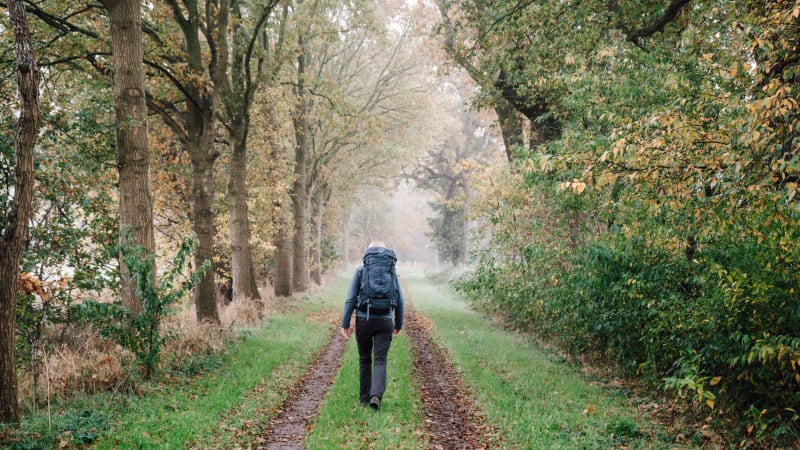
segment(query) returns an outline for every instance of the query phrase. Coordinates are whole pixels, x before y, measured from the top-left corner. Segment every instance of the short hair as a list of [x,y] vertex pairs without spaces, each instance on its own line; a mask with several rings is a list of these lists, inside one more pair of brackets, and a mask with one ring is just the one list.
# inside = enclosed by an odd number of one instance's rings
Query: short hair
[[379,240],[374,240],[369,243],[368,248],[375,247],[383,247],[385,248],[386,246],[384,242]]

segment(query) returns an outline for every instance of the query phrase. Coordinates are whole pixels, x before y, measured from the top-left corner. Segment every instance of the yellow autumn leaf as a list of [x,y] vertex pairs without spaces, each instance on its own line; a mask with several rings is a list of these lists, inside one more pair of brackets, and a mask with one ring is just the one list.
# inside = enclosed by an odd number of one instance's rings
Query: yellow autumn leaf
[[714,407],[715,403],[713,399],[707,399],[705,403],[710,409],[714,409]]
[[722,379],[722,377],[720,376],[715,376],[717,377],[713,377],[710,381],[710,385],[713,386],[717,385]]

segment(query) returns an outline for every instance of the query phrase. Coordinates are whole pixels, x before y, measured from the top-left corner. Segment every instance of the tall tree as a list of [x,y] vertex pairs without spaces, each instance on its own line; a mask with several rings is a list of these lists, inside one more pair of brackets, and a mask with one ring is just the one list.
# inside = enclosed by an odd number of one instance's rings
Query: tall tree
[[353,204],[352,200],[346,201],[361,185],[369,184],[376,189],[390,189],[395,175],[416,147],[408,136],[417,126],[428,90],[420,78],[424,76],[411,39],[414,34],[405,24],[382,24],[371,4],[349,3],[333,3],[325,15],[332,18],[328,26],[335,31],[346,23],[346,32],[337,32],[338,39],[320,39],[309,46],[315,56],[307,82],[314,95],[308,103],[314,119],[310,124],[311,144],[308,160],[308,185],[310,229],[310,249],[312,276],[316,283],[321,280],[323,265],[323,245],[329,236],[323,235],[342,213],[341,209],[329,208],[331,204]]
[[[150,154],[148,140],[147,111],[143,61],[141,15],[141,0],[100,0],[110,15],[114,84],[113,90],[116,116],[118,170],[119,174],[119,197],[120,235],[123,245],[143,246],[149,255],[155,252],[155,243],[153,225],[153,206],[150,177]],[[120,259],[122,305],[136,317],[142,310],[142,300],[136,293],[135,284],[125,263]],[[156,270],[155,263],[151,275],[155,284]],[[129,243],[124,241],[129,230],[132,239]]]
[[[295,142],[294,152],[295,156],[294,172],[295,178],[292,186],[291,193],[294,228],[292,236],[292,287],[295,292],[303,292],[307,289],[309,275],[306,238],[308,201],[307,176],[307,163],[311,145],[309,125],[309,103],[306,83],[309,76],[309,64],[311,55],[308,44],[311,27],[310,23],[298,31],[298,42],[295,69],[296,80],[293,88],[294,102],[292,120],[294,126]],[[314,2],[308,18],[314,21],[316,14],[316,6],[319,2]],[[297,3],[302,6],[302,1]]]
[[279,192],[272,206],[273,215],[272,220],[276,227],[273,243],[275,247],[274,260],[275,269],[273,275],[273,291],[276,296],[285,297],[292,295],[293,291],[292,276],[292,268],[291,213],[288,182],[284,182],[279,162],[288,158],[288,146],[279,137],[280,128],[277,117],[277,112],[271,103],[266,114],[270,126],[268,143],[272,162],[267,178],[272,185],[279,186],[286,186],[286,193]]
[[425,151],[404,175],[413,180],[418,188],[435,194],[434,200],[430,202],[435,215],[427,220],[432,229],[429,236],[436,248],[439,257],[454,265],[465,261],[467,254],[468,225],[467,216],[467,202],[470,172],[475,165],[485,166],[484,158],[492,147],[492,138],[487,129],[471,114],[463,110],[461,96],[456,96],[449,112],[452,122],[448,121],[443,130],[444,139]]
[[[217,98],[213,86],[219,83],[227,68],[227,59],[220,59],[218,43],[228,30],[229,1],[209,0],[202,2],[195,0],[172,0],[148,10],[144,47],[145,65],[153,71],[147,74],[153,87],[146,97],[149,110],[159,115],[173,132],[191,159],[192,187],[192,227],[198,241],[193,253],[195,266],[199,268],[212,263],[215,237],[214,229],[215,215],[213,200],[213,169],[219,154],[215,146],[216,130],[215,102]],[[69,10],[70,4],[46,2],[32,5],[32,13],[57,31],[55,41],[76,37],[69,49],[74,53],[59,58],[53,55],[54,64],[75,64],[81,60],[87,61],[106,76],[112,74],[105,62],[106,53],[96,48],[104,43],[102,34],[90,26],[101,22],[93,15],[97,10],[96,4]],[[206,270],[196,285],[194,293],[198,319],[204,321],[218,321],[214,270]],[[49,12],[45,7],[51,8],[59,13]]]
[[[288,3],[282,8],[283,14],[275,20],[277,24],[277,38],[274,44],[265,30],[271,15],[278,5],[278,0],[270,0],[263,5],[252,20],[247,18],[251,13],[238,1],[232,2],[231,10],[233,17],[233,42],[221,41],[220,48],[225,50],[230,44],[231,66],[228,75],[221,80],[221,101],[224,106],[223,119],[230,137],[231,157],[229,166],[228,197],[230,204],[230,222],[233,298],[261,299],[257,288],[250,241],[250,222],[247,199],[248,195],[247,174],[247,150],[251,119],[251,110],[256,92],[262,84],[274,82],[284,57],[282,48],[288,12]],[[228,39],[223,34],[220,39]]]
[[[153,98],[148,100],[149,107],[159,114],[176,135],[188,154],[191,162],[192,182],[192,227],[197,239],[194,254],[195,266],[199,268],[213,263],[215,234],[214,185],[214,166],[219,154],[216,148],[216,104],[218,91],[214,87],[222,84],[228,61],[226,54],[221,54],[220,42],[224,42],[229,27],[229,2],[209,0],[202,7],[196,0],[185,0],[182,5],[176,0],[168,1],[168,9],[174,21],[161,20],[162,32],[165,40],[177,22],[181,45],[167,47],[158,35],[153,36],[163,47],[157,70],[168,79],[179,93],[177,98]],[[219,321],[213,270],[208,269],[197,282],[194,294],[198,321]]]
[[16,0],[9,0],[8,6],[10,23],[14,36],[17,80],[21,101],[20,113],[14,142],[15,170],[14,185],[4,188],[10,191],[3,194],[14,196],[9,205],[4,204],[0,245],[0,422],[19,422],[19,412],[15,351],[16,304],[19,263],[28,232],[28,222],[31,211],[34,182],[33,152],[36,140],[40,113],[39,106],[39,72],[33,52],[33,46],[23,3]]

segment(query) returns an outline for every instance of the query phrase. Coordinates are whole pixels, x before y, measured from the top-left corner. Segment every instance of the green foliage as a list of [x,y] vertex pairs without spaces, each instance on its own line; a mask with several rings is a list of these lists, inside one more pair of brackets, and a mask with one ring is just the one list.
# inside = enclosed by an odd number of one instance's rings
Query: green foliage
[[[474,274],[459,285],[482,308],[514,325],[551,338],[573,353],[590,353],[613,360],[621,370],[687,399],[697,411],[717,419],[719,424],[733,423],[730,440],[752,439],[760,446],[795,444],[800,432],[799,405],[800,281],[800,211],[797,197],[800,111],[796,89],[800,65],[796,49],[800,12],[793,1],[760,2],[692,1],[655,33],[637,36],[665,15],[665,5],[633,0],[574,4],[545,1],[523,6],[517,2],[464,2],[458,26],[475,33],[478,43],[461,49],[482,67],[500,67],[514,55],[526,61],[512,73],[516,93],[528,101],[544,101],[563,122],[563,132],[537,147],[518,148],[511,173],[495,176],[476,208],[486,223],[487,248],[478,253]],[[542,42],[530,47],[541,56],[533,59],[509,43]],[[568,33],[560,32],[562,24],[578,24]],[[479,79],[485,94],[493,91]]]
[[657,424],[649,422],[641,412],[631,408],[630,400],[587,380],[576,368],[554,352],[544,350],[527,335],[499,329],[487,318],[470,310],[464,302],[446,289],[434,286],[414,274],[407,274],[405,279],[416,307],[435,323],[435,337],[447,350],[475,398],[497,430],[502,440],[496,447],[545,449],[610,448],[625,445],[631,448],[669,449],[683,448],[667,430],[660,430]]
[[[74,101],[75,110],[69,113],[49,103],[42,107],[42,127],[35,156],[36,176],[33,213],[30,221],[29,236],[23,256],[21,277],[27,286],[18,294],[17,311],[17,357],[19,366],[37,376],[40,372],[43,352],[49,353],[57,339],[48,338],[47,327],[53,324],[71,324],[70,307],[78,300],[98,293],[104,289],[113,289],[118,279],[114,249],[118,224],[114,210],[115,204],[112,191],[113,129],[111,112],[105,104],[105,91],[86,89],[86,97]],[[9,125],[1,131],[0,144],[4,155],[13,143],[13,126]],[[55,102],[58,94],[48,91],[49,99]]]
[[428,236],[436,248],[438,254],[441,259],[455,265],[464,259],[465,246],[464,245],[466,221],[466,214],[463,207],[445,203],[439,203],[433,202],[429,204],[436,215],[428,219],[431,230]]
[[121,239],[120,251],[123,261],[127,266],[135,282],[136,294],[142,301],[143,311],[135,317],[118,303],[84,302],[78,306],[73,314],[97,326],[102,333],[133,353],[141,367],[145,379],[151,378],[157,367],[161,347],[169,337],[161,333],[159,328],[162,321],[170,312],[170,307],[179,301],[192,287],[197,280],[210,266],[210,262],[200,268],[187,280],[183,275],[185,262],[192,252],[193,242],[192,238],[185,238],[169,269],[160,275],[157,287],[152,276],[156,257],[140,246],[123,244],[130,239]]
[[338,243],[332,238],[324,238],[320,244],[321,255],[322,273],[326,273],[343,257],[339,252]]
[[5,442],[10,450],[38,450],[57,447],[62,448],[85,448],[95,443],[98,439],[109,427],[109,419],[105,411],[88,409],[80,410],[68,409],[62,413],[54,416],[50,427],[45,431],[44,435],[36,434],[19,436],[11,442]]

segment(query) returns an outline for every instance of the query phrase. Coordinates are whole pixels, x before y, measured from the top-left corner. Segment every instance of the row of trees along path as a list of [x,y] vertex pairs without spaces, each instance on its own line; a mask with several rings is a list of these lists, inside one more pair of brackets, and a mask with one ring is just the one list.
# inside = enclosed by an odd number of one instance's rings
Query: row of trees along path
[[[463,383],[442,349],[431,338],[431,323],[425,316],[412,310],[408,311],[404,330],[411,342],[413,361],[413,374],[421,393],[426,437],[431,448],[442,449],[477,449],[486,448],[485,437],[496,434],[482,421],[483,416],[471,400]],[[345,349],[346,340],[337,333],[327,347],[321,351],[315,362],[291,390],[278,415],[273,419],[261,440],[260,449],[277,450],[301,449],[308,429],[339,368]]]

